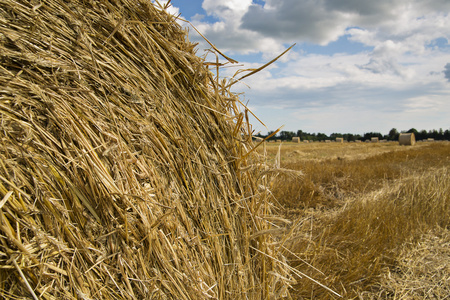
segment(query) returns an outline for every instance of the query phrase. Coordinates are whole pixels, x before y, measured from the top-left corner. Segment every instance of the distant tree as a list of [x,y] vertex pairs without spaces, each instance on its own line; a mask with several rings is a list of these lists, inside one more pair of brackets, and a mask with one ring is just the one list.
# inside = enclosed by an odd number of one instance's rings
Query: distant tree
[[322,133],[317,133],[317,140],[324,140],[328,139],[328,136],[326,134]]
[[438,137],[436,137],[440,140],[443,140],[444,138],[444,133],[442,128],[440,128],[438,132]]
[[388,140],[395,141],[393,140],[398,140],[399,136],[399,133],[396,128],[392,128],[389,132],[388,136]]
[[438,139],[438,131],[435,129],[431,130],[429,130],[428,133],[428,138]]
[[317,137],[315,133],[308,133],[307,135],[307,139],[311,141],[316,141],[317,139]]
[[354,141],[356,140],[355,135],[348,133],[349,134],[344,134],[344,139],[350,142],[350,141]]
[[414,128],[409,129],[406,133],[414,133],[414,135],[417,135],[418,133],[418,131]]
[[283,140],[291,140],[295,135],[295,133],[290,131],[281,131],[280,134],[280,138]]
[[363,137],[365,141],[366,140],[370,140],[373,137],[379,137],[377,138],[382,139],[383,137],[381,133],[375,132],[368,132],[370,133],[365,133]]
[[371,139],[371,134],[369,133],[364,133],[363,138],[365,140]]
[[335,139],[339,137],[340,138],[344,137],[343,136],[342,134],[338,133],[332,133],[330,136],[330,138],[334,140]]
[[444,135],[444,139],[446,140],[450,140],[450,130],[446,129],[448,130],[445,130]]
[[417,140],[423,140],[428,138],[428,134],[426,130],[422,130],[419,132],[415,133],[415,136]]

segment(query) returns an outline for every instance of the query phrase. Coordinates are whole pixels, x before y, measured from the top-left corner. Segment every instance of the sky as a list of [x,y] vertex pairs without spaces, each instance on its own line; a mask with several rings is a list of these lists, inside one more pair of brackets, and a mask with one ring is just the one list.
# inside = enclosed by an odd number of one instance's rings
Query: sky
[[[414,128],[418,130],[450,129],[450,0],[285,0],[172,0],[169,12],[189,21],[212,43],[226,55],[239,62],[235,64],[228,63],[220,72],[220,76],[229,80],[239,70],[259,67],[270,61],[295,43],[293,48],[269,67],[233,85],[231,89],[264,124],[252,118],[251,123],[255,132],[264,134],[284,126],[282,130],[293,131],[301,130],[311,133],[344,133],[363,134],[369,132],[379,132],[386,135],[393,127],[402,132]],[[197,56],[205,56],[210,47],[196,31],[189,28],[189,41],[198,43]],[[206,61],[214,61],[215,57],[208,55]],[[188,23],[180,21],[182,27],[190,27]],[[162,4],[168,1],[158,0]]]

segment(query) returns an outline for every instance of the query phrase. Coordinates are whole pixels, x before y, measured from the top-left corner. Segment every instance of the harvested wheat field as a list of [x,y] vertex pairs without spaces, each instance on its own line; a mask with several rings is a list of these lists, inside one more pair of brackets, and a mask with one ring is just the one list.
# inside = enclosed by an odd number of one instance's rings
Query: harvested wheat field
[[267,145],[259,151],[284,168],[303,171],[302,180],[281,176],[271,184],[271,189],[288,219],[293,222],[289,227],[292,237],[285,244],[292,254],[288,256],[289,264],[305,275],[290,290],[293,299],[340,299],[336,294],[309,280],[307,275],[347,299],[450,299],[450,142],[404,146],[394,143],[300,144]]
[[269,189],[271,174],[253,150],[247,112],[233,93],[209,71],[204,60],[195,55],[195,46],[188,41],[187,34],[163,8],[149,1],[138,0],[98,1],[22,1],[0,0],[0,159],[0,295],[5,299],[277,299],[289,296],[289,286],[295,283],[294,272],[286,262],[285,239],[279,237],[286,221],[276,215]]

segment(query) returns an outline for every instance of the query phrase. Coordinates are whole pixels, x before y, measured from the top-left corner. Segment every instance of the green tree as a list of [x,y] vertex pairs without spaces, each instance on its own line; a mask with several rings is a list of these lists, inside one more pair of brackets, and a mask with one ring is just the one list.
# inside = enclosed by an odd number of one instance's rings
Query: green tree
[[322,133],[318,133],[317,135],[317,139],[320,140],[324,140],[328,139],[328,136],[326,134]]
[[421,140],[426,139],[428,138],[428,134],[426,130],[422,130],[416,134],[415,132],[415,135],[417,140]]
[[377,138],[382,139],[383,137],[381,133],[375,132],[368,132],[370,133],[365,133],[364,136],[364,140],[369,140],[373,137],[379,137]]
[[444,133],[442,128],[440,128],[438,133],[438,137],[436,137],[440,140],[443,140],[444,138]]
[[406,133],[414,133],[414,135],[417,135],[418,133],[418,131],[414,128],[409,129]]
[[445,130],[444,135],[444,139],[446,140],[450,140],[450,130],[446,129],[448,130]]
[[[269,131],[267,136],[269,136],[275,132],[273,131]],[[268,139],[270,140],[275,140],[276,138],[277,137],[273,136]]]
[[351,141],[355,141],[356,139],[355,135],[354,135],[350,133],[346,133],[348,134],[344,134],[344,139],[350,142]]
[[280,138],[283,140],[291,140],[295,135],[295,133],[290,131],[281,131],[280,134]]
[[388,140],[389,140],[393,141],[398,140],[399,136],[399,133],[396,128],[392,128],[389,132],[388,136]]

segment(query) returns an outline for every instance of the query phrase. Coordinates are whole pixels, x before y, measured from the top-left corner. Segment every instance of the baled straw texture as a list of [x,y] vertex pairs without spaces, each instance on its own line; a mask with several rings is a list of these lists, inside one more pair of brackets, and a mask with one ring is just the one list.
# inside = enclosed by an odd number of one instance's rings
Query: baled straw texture
[[0,0],[0,44],[1,50],[0,81],[0,294],[7,298],[78,299],[243,299],[275,299],[285,295],[291,277],[273,234],[274,217],[264,183],[266,177],[252,160],[250,128],[234,94],[222,88],[205,66],[204,61],[195,55],[194,46],[186,40],[186,34],[170,15],[150,2],[141,0],[95,1],[20,1]]
[[402,145],[414,145],[415,143],[416,142],[414,133],[401,133],[399,136],[399,144]]

